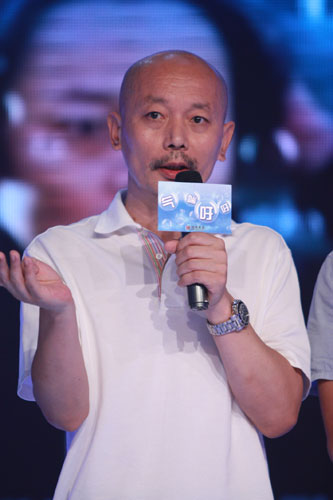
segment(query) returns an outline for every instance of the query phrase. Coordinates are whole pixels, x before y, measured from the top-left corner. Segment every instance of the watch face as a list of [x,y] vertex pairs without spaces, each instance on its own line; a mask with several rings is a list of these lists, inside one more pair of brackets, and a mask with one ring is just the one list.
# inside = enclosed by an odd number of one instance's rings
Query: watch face
[[235,308],[235,312],[239,317],[242,323],[246,326],[249,324],[249,312],[246,306],[242,301],[238,300],[234,302]]

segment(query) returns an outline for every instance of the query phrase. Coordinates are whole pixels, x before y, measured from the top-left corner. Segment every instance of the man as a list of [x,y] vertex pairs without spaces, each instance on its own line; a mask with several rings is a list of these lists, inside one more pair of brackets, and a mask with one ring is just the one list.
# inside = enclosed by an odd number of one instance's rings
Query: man
[[[224,74],[228,74],[228,51],[221,42],[217,28],[198,6],[187,1],[129,0],[24,0],[18,2],[0,2],[0,93],[0,145],[1,157],[0,180],[0,249],[5,253],[11,249],[23,250],[34,237],[51,226],[70,223],[100,212],[108,206],[119,188],[126,186],[127,171],[121,152],[110,149],[106,119],[109,110],[117,107],[120,86],[124,73],[131,64],[149,53],[171,48],[180,48],[196,52],[220,69]],[[7,381],[2,386],[1,399],[8,411],[2,412],[0,420],[3,463],[0,498],[51,498],[64,458],[65,446],[63,433],[48,425],[36,404],[23,402],[16,394],[17,390],[19,303],[4,290],[0,288],[0,305],[2,350],[0,379]],[[223,181],[230,181],[233,159],[229,153],[229,168],[223,169]]]
[[[269,229],[233,224],[233,235],[223,238],[201,233],[192,233],[179,240],[180,235],[158,232],[156,214],[158,181],[173,180],[180,170],[197,170],[207,180],[217,160],[223,161],[234,130],[233,122],[224,123],[227,104],[227,94],[223,79],[212,67],[193,54],[169,50],[141,60],[129,69],[122,84],[119,112],[111,112],[108,120],[112,147],[122,151],[128,167],[128,192],[119,193],[107,211],[73,225],[51,229],[31,243],[22,265],[17,252],[11,252],[11,263],[8,269],[3,253],[0,259],[0,283],[24,303],[19,395],[28,399],[35,398],[49,422],[70,432],[71,445],[56,490],[55,499],[179,499],[268,499],[272,497],[261,434],[273,437],[288,431],[296,422],[302,396],[308,392],[309,349],[301,310],[297,280],[290,253],[281,238]],[[205,316],[188,309],[185,286],[197,282],[207,286],[210,304]],[[250,323],[235,308],[240,298],[247,303],[250,313]],[[238,318],[241,325],[226,336],[222,332]]]
[[316,380],[320,404],[326,435],[326,441],[328,453],[331,460],[333,463],[333,371],[332,328],[333,307],[332,298],[333,276],[333,252],[329,252],[319,272],[314,291],[308,319],[308,330],[311,347],[311,375],[314,383]]

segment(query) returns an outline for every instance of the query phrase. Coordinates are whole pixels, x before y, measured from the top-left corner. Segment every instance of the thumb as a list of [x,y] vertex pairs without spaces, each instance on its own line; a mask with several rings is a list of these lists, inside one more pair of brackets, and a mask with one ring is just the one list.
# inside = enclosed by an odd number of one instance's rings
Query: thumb
[[176,253],[177,248],[179,241],[174,239],[175,240],[172,240],[165,242],[164,246],[166,251],[171,254]]

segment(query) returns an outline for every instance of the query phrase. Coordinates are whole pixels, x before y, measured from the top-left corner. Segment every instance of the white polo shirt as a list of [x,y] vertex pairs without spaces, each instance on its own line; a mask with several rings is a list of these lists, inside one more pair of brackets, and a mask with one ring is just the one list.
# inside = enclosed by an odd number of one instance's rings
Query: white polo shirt
[[[126,210],[119,192],[107,211],[69,226],[53,228],[35,239],[28,248],[28,253],[52,266],[62,277],[71,290],[75,301],[81,343],[89,381],[90,413],[78,431],[70,436],[71,442],[58,483],[54,500],[269,500],[272,495],[262,437],[243,413],[231,394],[224,369],[213,340],[207,330],[204,316],[188,309],[186,290],[177,286],[175,256],[170,257],[163,270],[160,289],[155,269],[145,250],[140,233],[147,231],[132,220]],[[224,237],[228,255],[228,289],[234,297],[242,299],[248,305],[252,326],[265,343],[285,356],[293,366],[301,369],[305,375],[307,393],[310,370],[309,346],[301,310],[297,277],[289,250],[280,236],[270,229],[251,225],[232,223],[232,235]],[[23,304],[19,393],[25,399],[33,400],[30,371],[38,336],[38,307]]]

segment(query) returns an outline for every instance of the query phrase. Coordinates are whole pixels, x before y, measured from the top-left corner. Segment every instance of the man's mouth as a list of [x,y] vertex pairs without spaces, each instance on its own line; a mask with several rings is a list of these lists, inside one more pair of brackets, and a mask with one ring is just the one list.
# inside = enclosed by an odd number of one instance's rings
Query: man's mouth
[[160,174],[161,178],[168,181],[174,181],[177,175],[181,172],[188,171],[190,170],[189,166],[183,163],[165,163],[167,164],[162,164],[155,168],[160,172]]
[[188,166],[184,164],[177,164],[171,163],[169,164],[165,164],[158,167],[157,168],[165,169],[175,171],[189,170],[189,166]]
[[178,158],[167,156],[163,157],[157,160],[154,160],[151,164],[151,169],[154,170],[160,169],[172,171],[195,170],[197,169],[197,161],[191,158],[184,153],[180,155],[176,155],[180,157]]

